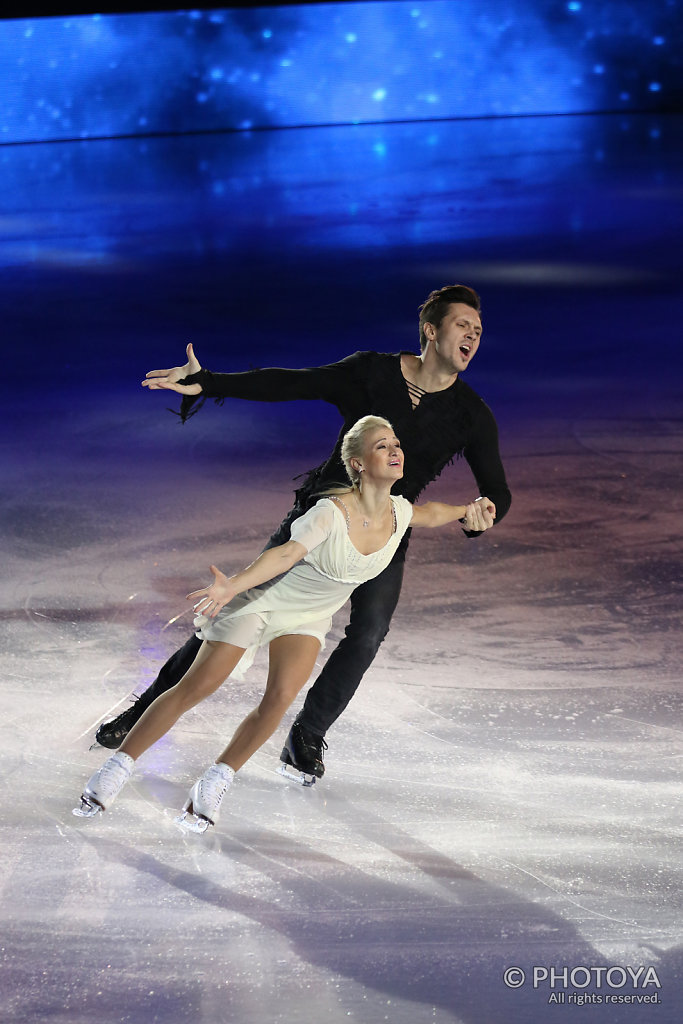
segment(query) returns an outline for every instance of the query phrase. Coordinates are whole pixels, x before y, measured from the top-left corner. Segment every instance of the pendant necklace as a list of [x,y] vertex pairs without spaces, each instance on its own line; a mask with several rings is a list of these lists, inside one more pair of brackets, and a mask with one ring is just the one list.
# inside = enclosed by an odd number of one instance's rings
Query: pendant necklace
[[370,527],[371,523],[370,519],[366,517],[361,507],[358,499],[356,498],[357,507],[361,516],[362,524],[363,527],[366,528]]
[[355,495],[355,504],[358,511],[360,513],[360,517],[362,521],[362,525],[366,527],[370,526],[370,519],[366,519],[366,515],[364,511],[360,507],[360,503],[358,499],[357,495]]
[[370,525],[370,519],[366,518],[361,506],[358,496],[355,496],[356,503],[362,520],[362,526],[367,529]]

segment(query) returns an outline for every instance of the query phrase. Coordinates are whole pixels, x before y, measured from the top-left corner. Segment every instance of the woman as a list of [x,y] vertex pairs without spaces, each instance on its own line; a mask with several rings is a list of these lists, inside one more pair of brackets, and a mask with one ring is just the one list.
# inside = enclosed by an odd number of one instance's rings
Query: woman
[[189,830],[202,832],[214,823],[223,797],[237,771],[272,734],[311,673],[334,614],[343,605],[355,587],[380,573],[388,564],[409,525],[435,527],[464,517],[468,507],[431,502],[419,507],[390,493],[392,485],[403,475],[403,454],[389,422],[377,416],[364,416],[345,434],[341,455],[352,486],[330,492],[292,524],[290,541],[264,551],[250,566],[229,578],[212,565],[213,584],[188,596],[198,614],[195,624],[203,643],[192,666],[178,684],[156,699],[129,733],[119,749],[89,780],[74,814],[90,818],[110,805],[130,776],[136,759],[166,733],[185,712],[217,690],[228,676],[246,668],[258,647],[269,644],[269,669],[265,692],[260,704],[241,722],[225,750],[193,787],[177,822]]

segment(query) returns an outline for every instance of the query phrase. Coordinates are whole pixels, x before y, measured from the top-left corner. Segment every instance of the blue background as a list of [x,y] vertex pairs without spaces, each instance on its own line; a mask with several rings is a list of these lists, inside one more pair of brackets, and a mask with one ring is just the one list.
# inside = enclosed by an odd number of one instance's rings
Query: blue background
[[13,393],[75,389],[104,371],[108,388],[125,393],[149,367],[174,364],[192,339],[207,367],[233,370],[255,365],[314,365],[362,348],[415,348],[417,308],[431,289],[456,279],[470,284],[484,296],[486,340],[467,378],[502,414],[504,402],[591,402],[596,394],[632,396],[673,383],[680,361],[683,132],[679,114],[681,31],[678,2],[432,2],[347,3],[239,10],[0,21],[2,120],[0,219],[0,298],[6,335],[32,357],[31,373],[13,380]]
[[0,23],[0,140],[13,141],[355,122],[614,110],[669,110],[680,106],[682,95],[681,54],[683,47],[680,0],[485,0],[429,0],[425,2],[345,3],[263,8],[33,19]]

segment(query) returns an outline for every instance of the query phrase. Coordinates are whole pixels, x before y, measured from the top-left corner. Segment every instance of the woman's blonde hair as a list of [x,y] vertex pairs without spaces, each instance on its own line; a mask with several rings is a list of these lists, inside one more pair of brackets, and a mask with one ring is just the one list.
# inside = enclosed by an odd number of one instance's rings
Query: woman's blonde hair
[[[363,416],[346,431],[342,440],[341,453],[341,459],[352,487],[357,487],[360,482],[360,473],[356,473],[351,464],[351,459],[360,459],[366,443],[366,436],[373,430],[377,430],[381,427],[385,427],[393,433],[393,428],[390,423],[381,416]],[[314,492],[315,499],[348,494],[348,484],[332,484]]]
[[361,459],[367,434],[381,428],[386,428],[393,434],[393,428],[389,421],[381,417],[372,415],[366,415],[357,421],[344,436],[341,448],[341,457],[348,476],[353,486],[358,487],[362,475],[351,466],[351,459]]
[[[340,454],[343,463],[352,488],[358,488],[362,474],[357,472],[351,465],[351,459],[361,459],[367,433],[380,428],[387,428],[393,435],[394,429],[390,422],[381,416],[367,415],[355,422],[343,437]],[[319,491],[314,492],[315,498],[340,495],[349,492],[349,485],[337,485],[333,484]]]

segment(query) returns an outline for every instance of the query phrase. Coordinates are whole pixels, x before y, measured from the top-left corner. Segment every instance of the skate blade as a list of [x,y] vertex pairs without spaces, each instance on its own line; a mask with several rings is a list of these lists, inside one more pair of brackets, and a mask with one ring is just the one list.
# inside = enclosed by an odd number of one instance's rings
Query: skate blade
[[181,830],[198,834],[202,834],[206,832],[210,824],[208,819],[200,817],[188,811],[184,811],[178,816],[173,819],[174,822]]
[[309,773],[302,772],[295,768],[284,763],[281,763],[277,770],[278,774],[305,787],[309,787],[314,785],[317,778]]
[[90,801],[82,795],[80,799],[81,801],[79,807],[73,808],[71,813],[75,816],[87,818],[95,816],[103,811],[103,809],[100,805]]

